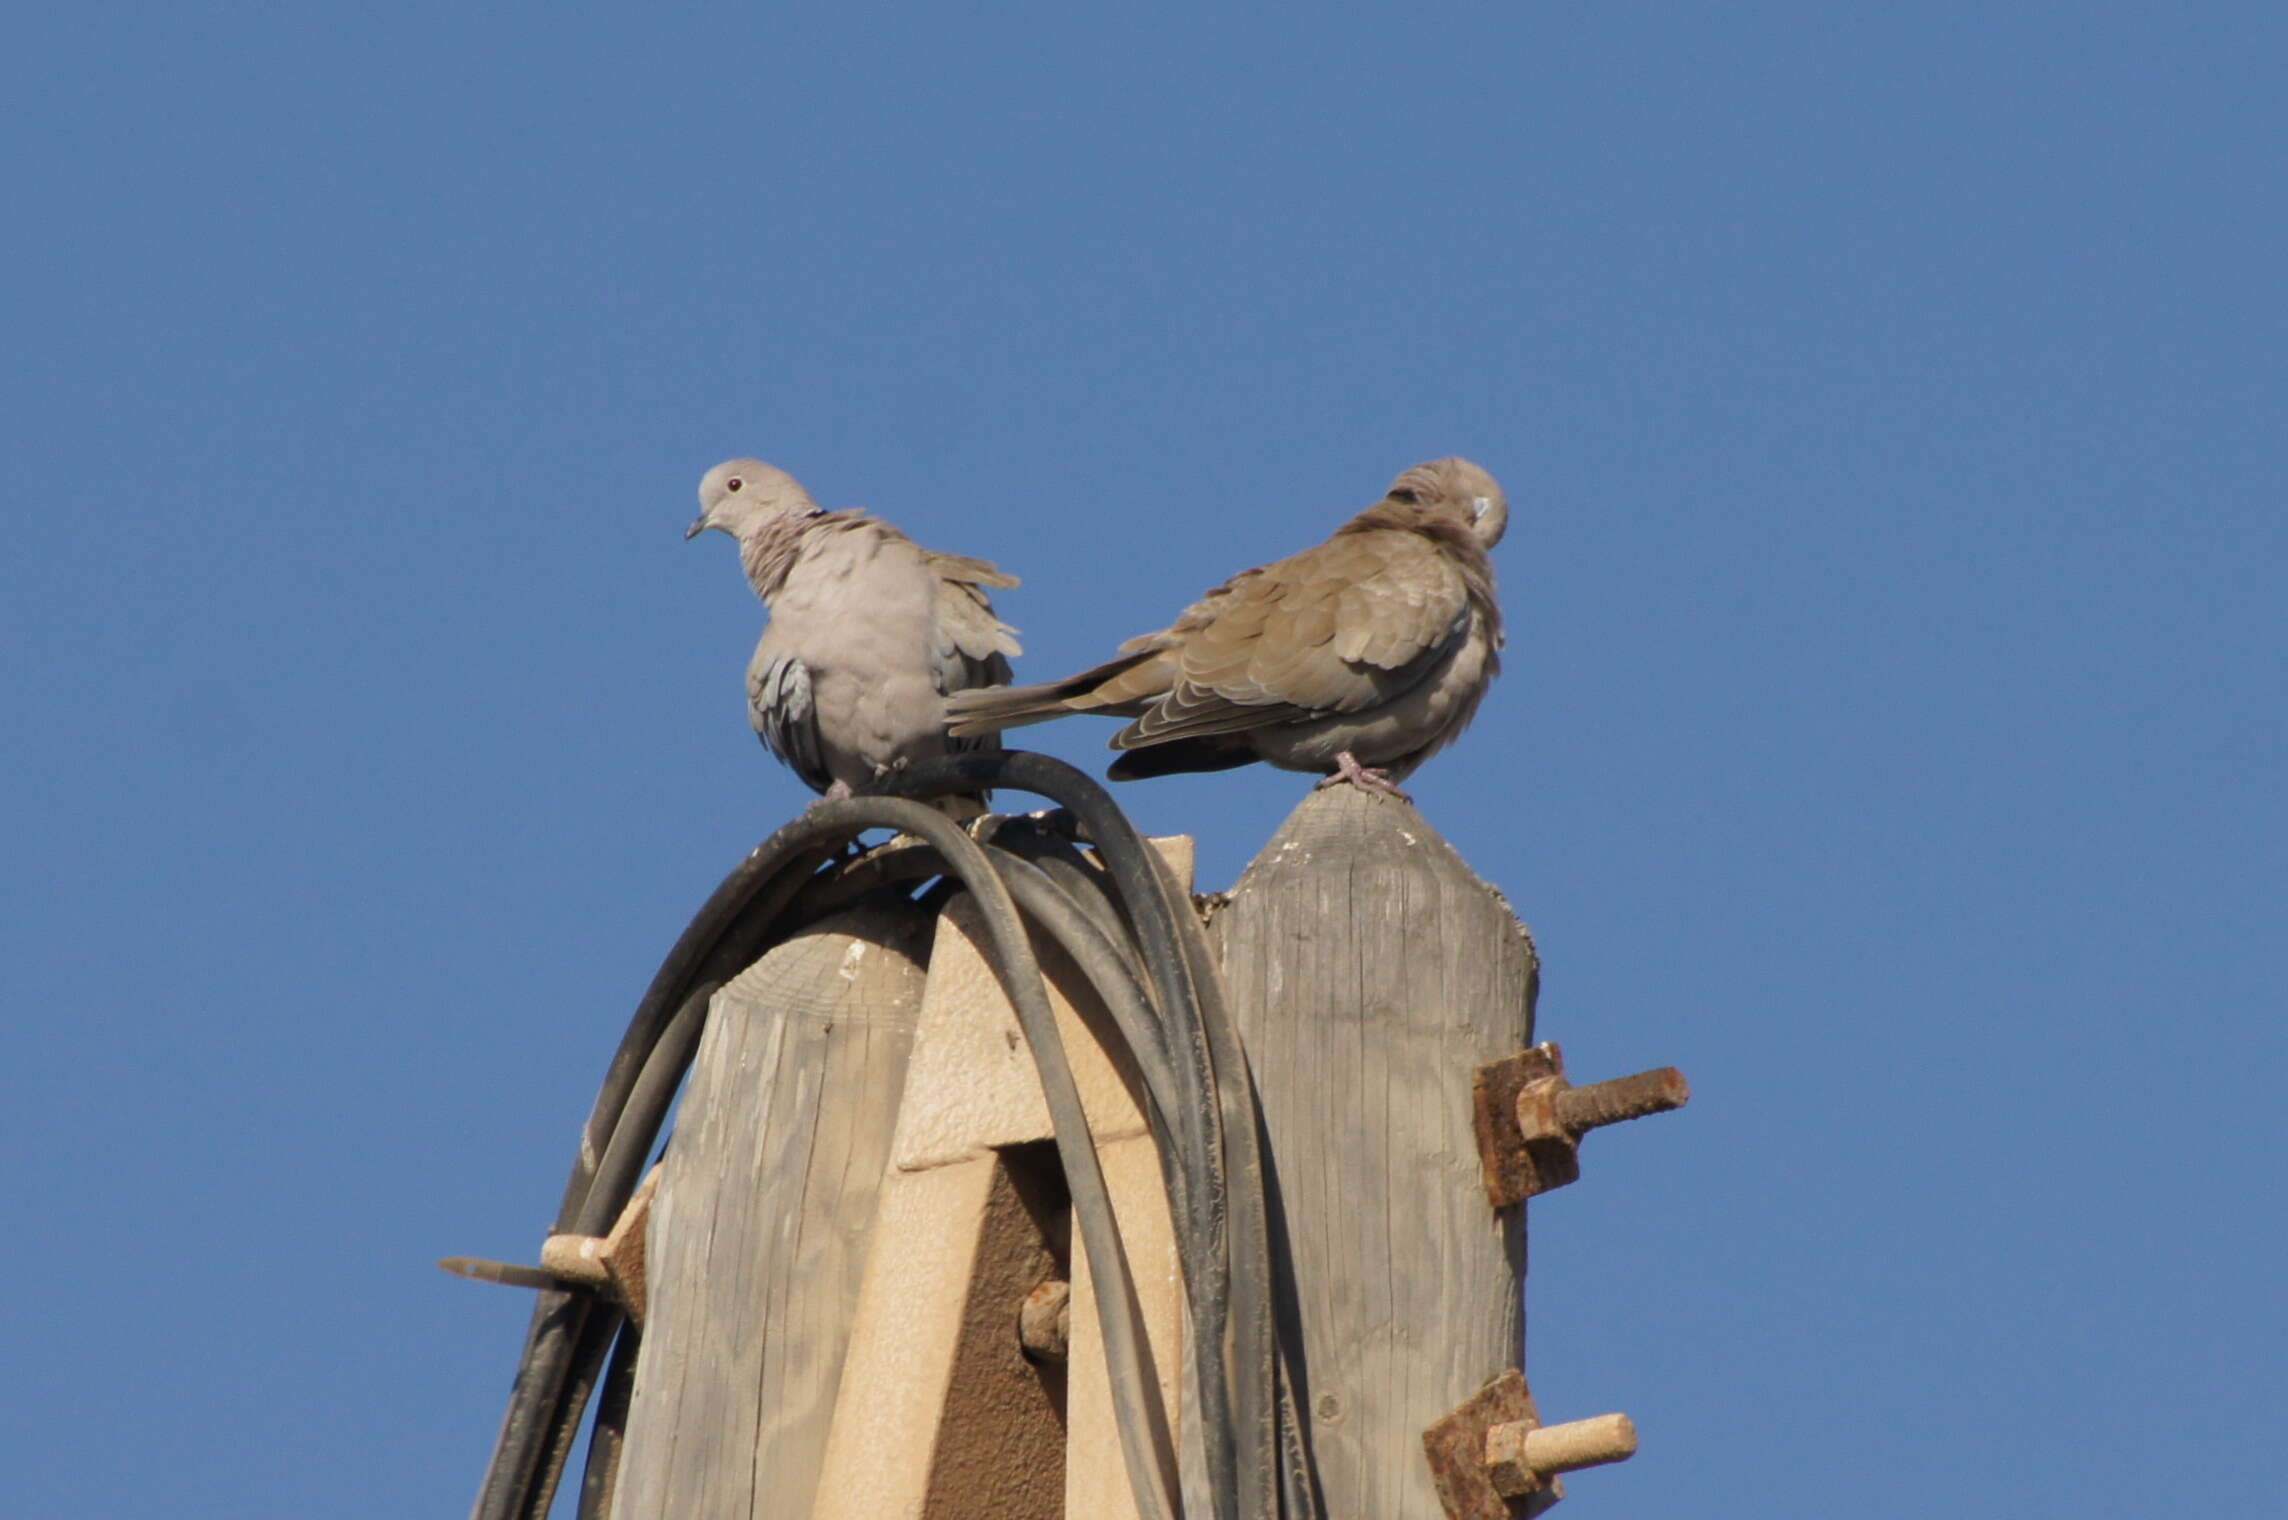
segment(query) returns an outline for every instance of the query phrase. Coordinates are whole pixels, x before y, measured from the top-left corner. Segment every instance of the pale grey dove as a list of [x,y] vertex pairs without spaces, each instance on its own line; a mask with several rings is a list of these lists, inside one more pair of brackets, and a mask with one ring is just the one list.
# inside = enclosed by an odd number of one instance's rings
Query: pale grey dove
[[1398,477],[1382,501],[1356,516],[1322,544],[1235,577],[1208,593],[1169,628],[1128,640],[1117,659],[1057,682],[954,694],[947,702],[951,734],[978,735],[1077,712],[1133,718],[1110,742],[1124,753],[1107,773],[1115,780],[1235,767],[1256,760],[1388,790],[1463,731],[1495,675],[1503,636],[1489,551],[1507,527],[1507,500],[1489,473],[1467,460],[1448,458],[1416,466]]
[[[889,771],[954,750],[1000,747],[994,738],[947,739],[941,701],[949,693],[1008,682],[1011,656],[1021,653],[1014,629],[997,620],[984,587],[1014,587],[1019,581],[985,560],[923,549],[892,525],[860,509],[824,511],[791,475],[756,459],[733,459],[710,469],[698,488],[701,511],[685,538],[716,528],[736,539],[746,577],[770,613],[747,673],[749,720],[763,743],[807,784],[830,799],[843,797]],[[981,799],[964,809],[957,801],[947,811],[976,813]]]

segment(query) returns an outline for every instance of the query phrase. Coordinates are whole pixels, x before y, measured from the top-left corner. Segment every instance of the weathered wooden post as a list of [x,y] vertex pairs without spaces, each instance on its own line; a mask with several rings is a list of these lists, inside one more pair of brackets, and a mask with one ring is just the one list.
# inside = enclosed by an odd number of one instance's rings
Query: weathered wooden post
[[1472,1084],[1476,1068],[1531,1043],[1538,963],[1531,938],[1504,901],[1407,802],[1346,785],[1313,792],[1264,847],[1210,924],[1255,1082],[1271,1150],[1273,1234],[1295,1297],[1283,1319],[1300,1333],[1290,1361],[1329,1516],[1445,1520],[1421,1446],[1423,1432],[1492,1378],[1520,1363],[1525,1242],[1521,1209],[1489,1209],[1473,1127]]
[[[609,1233],[551,1235],[539,1269],[455,1260],[464,1275],[604,1296],[642,1327],[610,1378],[581,1513],[631,1520],[972,1520],[1098,1520],[1319,1513],[1336,1520],[1518,1520],[1558,1499],[1560,1473],[1626,1457],[1636,1440],[1626,1416],[1545,1425],[1521,1370],[1526,1199],[1576,1179],[1586,1131],[1684,1102],[1682,1074],[1665,1070],[1574,1088],[1555,1045],[1532,1046],[1538,960],[1525,927],[1406,800],[1348,785],[1312,791],[1199,929],[1189,915],[1190,841],[1157,840],[1158,867],[1116,809],[1038,756],[1016,756],[1042,788],[1071,790],[1100,847],[1084,856],[1053,825],[1002,819],[988,847],[908,802],[827,804],[886,817],[927,837],[822,870],[804,890],[805,923],[716,994],[664,1164]],[[635,1027],[663,1007],[692,1009],[761,934],[705,961],[680,944]],[[806,873],[799,823],[759,848],[694,923],[711,935],[781,860]],[[580,1406],[567,1400],[550,1448],[529,1441],[537,1371],[513,1393],[503,1450],[562,1452]],[[689,1046],[662,1038],[642,1069],[661,1111]],[[651,1129],[632,1146],[613,1136],[603,1168],[628,1183]],[[497,1456],[488,1495],[529,1471]]]
[[653,1205],[646,1327],[612,1513],[619,1520],[807,1514],[822,1459],[924,987],[932,914],[912,903],[844,913],[778,946],[716,995]]
[[[963,900],[941,915],[915,905],[843,915],[778,947],[717,995],[652,1209],[647,1316],[612,1512],[615,1520],[778,1520],[806,1516],[1117,1520],[1134,1515],[1106,1388],[1090,1263],[1071,1241],[1050,1125],[1028,1049]],[[1093,991],[1053,945],[1036,946],[1141,1294],[1168,1427],[1175,1425],[1183,1313],[1172,1235],[1152,1142]],[[1029,1365],[1019,1323],[1025,1299],[1047,1282],[1070,1286],[1053,1363]],[[1189,840],[1158,843],[1188,882]]]

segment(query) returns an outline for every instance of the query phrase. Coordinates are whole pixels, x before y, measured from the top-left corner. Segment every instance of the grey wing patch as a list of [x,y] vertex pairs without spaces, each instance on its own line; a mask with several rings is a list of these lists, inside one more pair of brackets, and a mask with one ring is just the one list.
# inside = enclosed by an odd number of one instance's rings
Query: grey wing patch
[[[1010,682],[1012,671],[1006,658],[996,653],[983,662],[965,661],[973,673],[981,678],[968,680],[959,689],[981,686],[1003,686]],[[949,736],[945,742],[950,751],[998,750],[1003,747],[1000,732],[995,731],[964,736]]]
[[[1017,581],[986,562],[933,552],[929,557],[938,577],[932,646],[932,682],[940,696],[981,687],[1005,686],[1013,679],[1009,656],[1021,653],[1015,630],[997,618],[981,585],[1013,586]],[[952,750],[996,750],[1002,746],[996,732],[947,739]]]
[[[941,639],[934,651],[933,681],[941,696],[957,691],[983,687],[1005,686],[1011,681],[1013,672],[1008,658],[997,650],[980,656],[966,652],[949,641]],[[995,732],[946,739],[948,748],[956,751],[997,750],[1002,747],[999,734]]]
[[[996,571],[984,563],[941,554],[931,554],[928,559],[936,577],[933,623],[935,651],[942,659],[951,651],[980,662],[995,654],[1010,658],[1023,653],[1015,629],[998,618],[983,587],[1016,585],[1015,578]],[[1001,684],[1009,680],[1005,659],[999,681],[972,681],[966,685]]]
[[809,672],[800,659],[782,653],[749,673],[748,688],[750,721],[765,746],[814,790],[824,794],[832,782],[823,751]]

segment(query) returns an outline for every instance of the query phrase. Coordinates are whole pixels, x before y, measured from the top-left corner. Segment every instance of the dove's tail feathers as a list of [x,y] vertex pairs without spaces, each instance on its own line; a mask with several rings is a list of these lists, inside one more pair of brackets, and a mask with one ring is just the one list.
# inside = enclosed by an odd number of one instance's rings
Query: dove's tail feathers
[[1069,683],[1059,682],[1029,686],[974,688],[950,694],[945,701],[949,736],[956,739],[994,733],[1062,717],[1079,710],[1067,704]]
[[1046,721],[1076,713],[1090,712],[1132,718],[1142,711],[1142,705],[1101,689],[1149,657],[1156,651],[1139,651],[1059,681],[1018,687],[974,688],[953,693],[946,698],[947,732],[955,738],[984,734]]

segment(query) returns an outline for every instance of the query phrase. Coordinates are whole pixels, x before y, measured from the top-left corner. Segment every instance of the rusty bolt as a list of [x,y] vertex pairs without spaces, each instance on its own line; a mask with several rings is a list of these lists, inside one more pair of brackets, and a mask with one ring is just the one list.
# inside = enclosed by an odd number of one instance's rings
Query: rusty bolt
[[1526,1140],[1565,1139],[1575,1140],[1592,1129],[1682,1107],[1689,1097],[1689,1088],[1681,1072],[1671,1066],[1581,1087],[1568,1086],[1561,1075],[1528,1083],[1519,1094],[1516,1107],[1519,1129]]
[[1068,1355],[1071,1284],[1065,1280],[1052,1278],[1044,1281],[1029,1293],[1019,1309],[1019,1340],[1028,1358],[1038,1362],[1063,1364]]
[[1475,1084],[1475,1122],[1490,1203],[1501,1208],[1578,1179],[1579,1138],[1592,1128],[1682,1107],[1690,1095],[1682,1072],[1669,1067],[1577,1088],[1564,1077],[1562,1051],[1553,1041],[1478,1068]]

